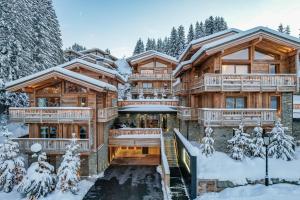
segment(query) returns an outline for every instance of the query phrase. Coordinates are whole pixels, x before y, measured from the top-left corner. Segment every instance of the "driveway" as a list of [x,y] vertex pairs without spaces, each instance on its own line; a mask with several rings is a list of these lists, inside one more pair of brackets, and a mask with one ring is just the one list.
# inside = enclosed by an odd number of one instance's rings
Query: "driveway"
[[111,165],[104,173],[104,177],[100,178],[96,181],[94,186],[90,189],[84,198],[84,200],[163,200],[163,195],[160,174],[156,170],[156,166],[133,166]]

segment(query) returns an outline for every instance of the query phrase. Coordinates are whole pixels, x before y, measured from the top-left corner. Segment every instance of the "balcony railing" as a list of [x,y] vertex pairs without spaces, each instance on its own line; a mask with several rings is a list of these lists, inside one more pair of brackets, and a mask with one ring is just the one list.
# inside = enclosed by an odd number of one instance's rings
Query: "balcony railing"
[[142,80],[172,80],[173,77],[172,74],[144,74],[140,73],[142,74],[133,74],[129,76],[129,80],[133,81]]
[[120,107],[134,105],[163,105],[174,106],[178,106],[178,100],[174,99],[134,99],[132,100],[122,100],[118,101],[118,106]]
[[171,89],[167,88],[166,89],[164,88],[144,88],[134,87],[131,89],[131,93],[137,93],[141,92],[142,89],[143,93],[150,93],[154,94],[156,91],[159,95],[160,94],[164,93],[169,94],[171,93]]
[[118,115],[118,107],[108,107],[110,108],[98,109],[98,119],[97,117],[98,122],[106,122],[111,120],[117,117]]
[[190,89],[188,83],[179,83],[173,86],[173,92],[176,94],[186,94],[188,93]]
[[111,129],[109,132],[110,136],[114,136],[125,135],[135,135],[152,134],[159,134],[161,133],[161,129],[159,128],[124,128],[120,129]]
[[275,109],[248,108],[246,109],[227,109],[207,108],[202,108],[198,109],[198,119],[199,123],[205,126],[238,126],[242,121],[244,125],[249,126],[256,126],[258,123],[262,125],[273,125],[276,119],[276,114],[277,110]]
[[28,123],[42,123],[47,122],[47,123],[51,122],[55,123],[66,122],[87,121],[91,119],[92,117],[92,110],[91,108],[83,107],[31,107],[19,108],[11,107],[10,109],[9,107],[9,112],[10,120],[13,121]]
[[186,107],[180,106],[179,108],[178,106],[177,113],[177,117],[182,120],[197,120],[198,118],[198,112],[197,108]]
[[[42,148],[42,151],[54,153],[64,153],[66,149],[66,146],[70,144],[71,140],[72,139],[67,139],[49,138],[14,138],[13,141],[15,141],[19,143],[20,151],[22,152],[24,151],[29,152],[30,148],[33,144],[37,143],[41,144]],[[89,140],[87,139],[78,139],[77,142],[79,146],[78,152],[87,152],[90,150],[89,145]]]
[[191,88],[193,92],[212,91],[272,91],[284,91],[291,92],[296,91],[296,74],[244,74],[240,75],[234,74],[205,74],[200,78],[193,80]]

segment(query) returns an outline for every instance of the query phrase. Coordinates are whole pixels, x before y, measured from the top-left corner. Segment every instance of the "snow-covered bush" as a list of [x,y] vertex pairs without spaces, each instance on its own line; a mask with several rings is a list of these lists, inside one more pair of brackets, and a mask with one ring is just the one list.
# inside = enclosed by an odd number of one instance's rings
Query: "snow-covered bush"
[[128,101],[129,100],[131,99],[131,87],[129,83],[126,83],[123,85],[120,84],[118,87],[118,99],[122,99],[123,101],[126,97]]
[[229,140],[228,141],[228,146],[230,153],[230,155],[233,159],[238,160],[243,160],[249,150],[249,146],[251,142],[251,139],[249,138],[249,134],[245,133],[243,129],[243,123],[240,123],[239,127],[238,129],[234,129],[234,136]]
[[41,152],[42,148],[40,144],[33,144],[31,148],[32,152],[34,153],[32,157],[35,158],[37,157],[37,162],[32,163],[30,167],[28,168],[27,173],[23,180],[18,187],[18,191],[24,195],[25,195],[30,199],[37,199],[45,196],[51,192],[55,189],[55,184],[56,182],[54,173],[53,175],[54,169],[54,167],[47,162],[47,157],[45,152]]
[[75,137],[75,133],[71,136],[73,137],[70,144],[66,147],[66,152],[64,156],[63,155],[63,160],[59,168],[57,173],[58,179],[57,188],[63,192],[70,191],[74,194],[76,194],[79,190],[78,185],[79,179],[80,161],[80,157],[78,151],[79,145],[77,144],[77,140]]
[[213,129],[208,126],[207,128],[206,126],[205,133],[205,137],[203,137],[202,142],[203,143],[202,148],[202,152],[206,157],[207,155],[207,157],[212,155],[213,154],[215,150],[213,146],[214,142],[214,139],[212,137]]
[[3,144],[0,144],[0,190],[2,190],[5,192],[10,192],[16,184],[17,185],[22,180],[24,175],[26,171],[24,167],[24,162],[23,158],[19,155],[19,147],[18,143],[11,140],[10,137],[12,133],[8,131],[7,127],[5,126],[6,127],[1,127],[1,134],[6,138]]
[[262,159],[265,155],[263,145],[264,147],[264,141],[262,136],[263,132],[263,129],[259,126],[258,126],[253,129],[253,136],[252,143],[250,145],[251,152],[252,156],[257,157],[262,157]]
[[293,160],[295,156],[295,152],[294,147],[295,147],[294,138],[286,133],[288,129],[287,127],[283,127],[280,121],[280,119],[278,119],[275,123],[275,125],[270,133],[271,135],[271,139],[269,147],[269,155],[273,157],[279,159],[288,160]]

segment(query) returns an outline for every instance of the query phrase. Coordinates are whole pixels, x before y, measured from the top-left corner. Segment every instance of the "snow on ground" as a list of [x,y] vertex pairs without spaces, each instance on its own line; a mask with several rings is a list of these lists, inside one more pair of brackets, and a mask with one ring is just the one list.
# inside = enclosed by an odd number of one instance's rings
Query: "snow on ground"
[[299,200],[300,194],[300,186],[293,185],[287,184],[280,184],[272,185],[267,187],[263,185],[258,184],[256,185],[250,185],[233,188],[229,188],[222,191],[223,192],[215,193],[207,193],[202,196],[200,196],[195,200],[284,200],[282,199],[289,200]]
[[[28,126],[23,124],[24,123],[11,123],[7,125],[8,130],[13,133],[11,137],[18,138],[16,137],[21,137],[25,135],[28,135]],[[1,144],[4,140],[4,137],[0,134],[0,142]]]
[[[79,182],[79,186],[80,190],[77,195],[73,195],[73,194],[69,192],[63,193],[59,191],[55,191],[51,193],[44,198],[40,198],[39,200],[79,200],[83,199],[83,198],[90,188],[94,183],[95,182],[87,180],[83,180]],[[26,200],[26,198],[23,198],[21,194],[16,191],[16,187],[12,192],[8,193],[2,192],[1,190],[0,195],[0,199],[13,200]]]
[[[265,159],[257,158],[247,158],[242,161],[238,161],[234,160],[224,153],[220,152],[216,152],[210,157],[206,157],[202,154],[199,148],[198,159],[198,178],[203,179],[217,179],[225,181],[228,180],[236,184],[245,184],[247,183],[246,179],[253,180],[257,180],[264,179],[265,175]],[[285,161],[278,159],[269,158],[269,178],[277,178],[294,181],[300,181],[300,148],[296,148],[296,159],[292,161]]]

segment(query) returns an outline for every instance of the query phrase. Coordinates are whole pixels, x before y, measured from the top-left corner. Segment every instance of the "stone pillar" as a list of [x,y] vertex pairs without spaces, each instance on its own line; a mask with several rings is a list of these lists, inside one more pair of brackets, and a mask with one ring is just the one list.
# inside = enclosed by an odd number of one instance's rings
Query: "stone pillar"
[[284,92],[283,94],[282,92],[282,97],[281,106],[282,110],[281,117],[281,123],[282,123],[284,127],[288,127],[288,132],[286,133],[290,134],[292,133],[293,123],[293,93],[291,92]]

